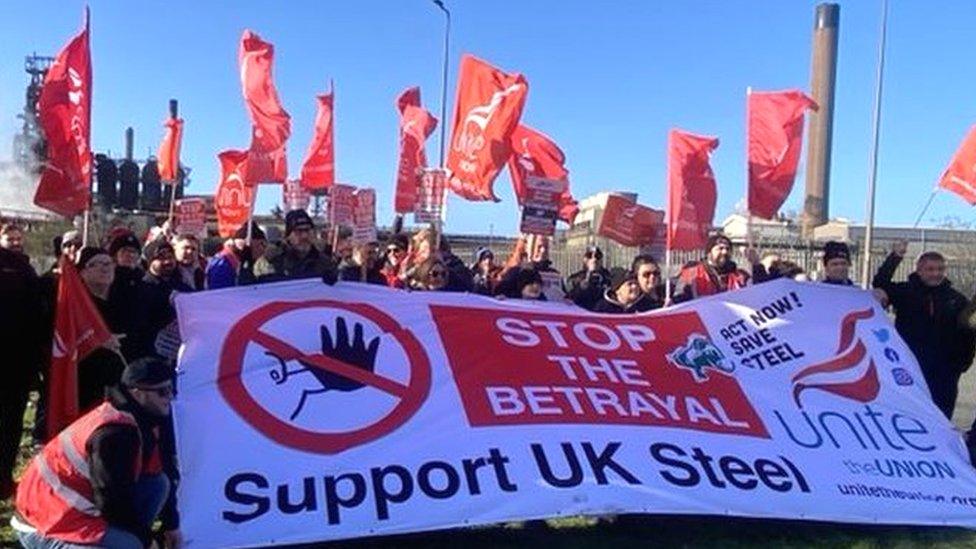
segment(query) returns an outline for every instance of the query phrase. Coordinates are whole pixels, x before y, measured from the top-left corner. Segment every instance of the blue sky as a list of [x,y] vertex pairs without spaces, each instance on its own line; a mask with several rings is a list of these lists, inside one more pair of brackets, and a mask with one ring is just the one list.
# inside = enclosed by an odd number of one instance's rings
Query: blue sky
[[[523,121],[551,135],[567,153],[573,191],[579,198],[604,190],[637,191],[643,204],[664,206],[666,135],[671,126],[720,137],[721,143],[712,160],[719,184],[718,220],[728,214],[744,194],[744,94],[748,85],[758,90],[808,88],[812,22],[816,2],[799,0],[671,2],[658,1],[602,2],[499,0],[446,0],[454,15],[449,101],[453,101],[457,63],[462,52],[473,53],[504,69],[525,73],[531,87]],[[182,160],[193,168],[191,193],[213,193],[218,178],[217,152],[249,145],[249,124],[240,92],[236,57],[240,33],[248,27],[276,45],[276,80],[280,96],[293,119],[289,169],[296,174],[311,134],[315,95],[335,79],[337,171],[340,181],[379,189],[379,221],[390,220],[397,147],[396,95],[407,86],[421,85],[425,106],[439,114],[443,15],[427,0],[359,0],[351,2],[129,2],[92,0],[94,79],[93,141],[96,150],[122,153],[124,127],[135,127],[137,157],[157,148],[168,98],[179,98],[186,125]],[[877,221],[884,224],[911,224],[966,130],[976,122],[976,59],[970,48],[976,1],[911,2],[894,0],[890,12],[880,161]],[[830,215],[864,219],[880,0],[842,1]],[[53,55],[80,27],[83,2],[15,0],[0,7],[0,158],[8,159],[26,82],[22,57],[32,51]],[[448,226],[450,231],[515,233],[518,220],[506,171],[495,181],[501,204],[450,202]],[[960,199],[944,193],[936,199],[926,219],[954,216],[970,222],[976,213]],[[281,199],[278,186],[262,187],[257,208],[264,212]],[[787,209],[802,205],[803,164]],[[436,161],[438,132],[428,142],[428,155]]]

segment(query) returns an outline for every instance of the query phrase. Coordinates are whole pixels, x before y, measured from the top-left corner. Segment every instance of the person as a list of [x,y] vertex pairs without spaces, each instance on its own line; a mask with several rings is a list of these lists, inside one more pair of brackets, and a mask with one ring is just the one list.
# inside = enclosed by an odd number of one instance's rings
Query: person
[[14,484],[12,475],[23,431],[24,414],[30,391],[36,380],[39,363],[44,355],[43,344],[46,331],[42,323],[41,298],[39,279],[18,241],[22,241],[22,232],[18,226],[9,224],[0,227],[0,321],[0,346],[4,353],[3,365],[4,379],[0,386],[0,501],[11,497]]
[[164,329],[168,330],[164,336],[173,331],[176,314],[172,301],[173,292],[192,292],[191,288],[185,285],[176,272],[176,262],[172,245],[164,239],[159,238],[150,242],[144,247],[143,255],[146,266],[146,273],[139,288],[138,302],[140,310],[138,324],[134,329],[134,341],[136,357],[154,356],[159,353],[159,338]]
[[171,239],[176,263],[176,273],[184,285],[194,291],[204,290],[205,285],[205,276],[204,267],[201,263],[199,252],[199,241],[195,236],[187,234],[178,234]]
[[584,269],[570,275],[566,281],[566,296],[578,306],[591,311],[601,299],[609,285],[611,277],[610,272],[602,265],[603,253],[598,246],[589,246],[584,253]]
[[384,256],[383,265],[380,271],[385,280],[386,285],[392,288],[397,288],[402,289],[406,287],[402,274],[408,257],[408,251],[410,244],[410,239],[406,234],[400,233],[396,233],[391,236],[386,248]]
[[328,283],[334,283],[338,277],[336,266],[331,256],[322,252],[315,247],[313,240],[314,225],[311,218],[304,210],[296,209],[288,212],[285,221],[285,240],[279,245],[269,247],[264,256],[255,262],[254,271],[259,282],[271,282],[283,280],[311,278],[321,278]]
[[[78,363],[78,394],[79,410],[86,411],[96,405],[102,400],[106,389],[118,383],[125,365],[122,354],[121,343],[132,330],[122,324],[129,318],[124,313],[125,309],[133,307],[132,302],[120,302],[118,298],[112,299],[111,293],[115,272],[115,265],[107,251],[96,247],[84,247],[78,253],[78,273],[88,292],[106,325],[114,335],[113,339],[104,346],[94,350]],[[131,358],[138,352],[134,347],[129,350]]]
[[971,364],[974,354],[975,337],[962,316],[969,303],[967,298],[953,288],[946,275],[946,260],[940,253],[932,251],[921,254],[916,261],[915,269],[906,282],[892,282],[893,276],[907,251],[907,241],[894,242],[891,252],[874,277],[872,286],[884,292],[895,313],[895,327],[917,359],[934,402],[947,418],[951,419],[957,398],[959,377]]
[[414,290],[427,291],[448,291],[449,271],[444,261],[436,257],[431,257],[419,265],[413,272],[410,281],[410,288]]
[[268,240],[266,234],[256,223],[251,221],[251,245],[247,246],[247,223],[243,224],[234,234],[232,238],[225,242],[222,249],[209,260],[205,270],[205,285],[207,289],[217,289],[255,283],[254,264],[263,257],[267,248]]
[[358,282],[380,285],[386,285],[386,280],[381,271],[379,264],[379,246],[377,242],[371,242],[354,247],[352,255],[339,266],[339,280]]
[[750,277],[748,273],[742,270],[731,260],[732,244],[730,239],[721,233],[710,236],[706,245],[706,256],[702,260],[690,262],[681,269],[674,292],[674,302],[681,302],[687,301],[700,297],[716,294],[741,288],[748,284]]
[[640,312],[636,307],[642,297],[642,293],[638,278],[633,272],[622,269],[615,269],[608,287],[601,299],[594,308],[594,312],[609,314],[632,314]]
[[543,280],[539,271],[531,267],[526,267],[519,269],[517,276],[517,285],[518,299],[536,301],[547,301],[547,298],[543,291]]
[[824,275],[823,283],[828,284],[844,286],[854,286],[853,282],[850,280],[849,275],[851,264],[849,247],[845,243],[834,241],[830,241],[825,244],[823,257]]
[[116,264],[115,280],[118,285],[125,287],[131,287],[136,282],[141,280],[145,275],[140,263],[142,248],[139,240],[131,230],[119,230],[108,242],[107,251]]
[[453,253],[448,238],[441,236],[438,249],[440,258],[448,270],[448,282],[445,291],[462,292],[469,292],[473,291],[473,282],[472,273],[460,258]]
[[648,254],[642,254],[637,256],[632,260],[631,271],[637,281],[640,291],[640,296],[633,306],[635,312],[645,312],[661,308],[664,304],[665,288],[662,281],[662,272],[655,258]]
[[20,226],[13,224],[3,224],[0,228],[0,248],[13,252],[24,254],[23,241],[23,232]]
[[125,367],[120,383],[108,391],[104,402],[75,421],[46,445],[27,467],[17,491],[15,511],[11,523],[22,545],[28,549],[40,548],[96,546],[125,549],[149,546],[153,521],[161,519],[167,547],[180,546],[179,520],[171,494],[177,481],[174,453],[162,444],[159,435],[160,427],[168,418],[174,393],[170,366],[160,359],[142,358]]
[[473,292],[480,295],[492,295],[496,280],[501,267],[495,264],[495,257],[493,251],[486,247],[479,247],[475,252],[474,257],[474,261],[471,267],[472,274]]

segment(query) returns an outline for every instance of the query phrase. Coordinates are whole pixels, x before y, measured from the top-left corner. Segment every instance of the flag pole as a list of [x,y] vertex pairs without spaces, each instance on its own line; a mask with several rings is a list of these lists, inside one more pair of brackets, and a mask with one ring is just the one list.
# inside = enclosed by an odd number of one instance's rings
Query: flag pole
[[933,201],[935,197],[938,193],[940,189],[940,186],[935,186],[930,194],[929,198],[920,212],[917,217],[913,225],[913,228],[917,228],[926,212],[927,212]]
[[433,0],[433,3],[445,14],[446,20],[444,39],[443,64],[442,89],[441,100],[440,141],[440,167],[445,167],[446,125],[447,90],[449,67],[449,41],[451,22],[451,14],[444,4],[443,0]]
[[749,149],[750,127],[750,98],[752,91],[751,86],[748,86],[746,92],[747,97],[746,116],[746,125],[745,156],[745,196],[746,218],[746,231],[747,249],[754,249],[754,241],[751,210],[749,200],[749,186],[750,182],[749,171]]
[[84,210],[83,219],[83,228],[82,243],[82,247],[88,247],[88,240],[90,220],[90,197],[89,199],[89,206]]
[[[88,94],[89,92],[87,115],[87,121],[86,121],[88,133],[87,139],[89,146],[89,153],[91,153],[91,116],[92,104],[90,95],[93,87],[91,73],[91,35],[90,8],[86,3],[85,8],[85,33],[87,34],[88,46],[88,64],[89,72],[88,79],[89,87]],[[88,180],[87,184],[89,192],[86,207],[84,211],[83,224],[82,247],[86,247],[88,243],[92,194],[91,192],[93,180],[92,170],[89,168]]]
[[668,144],[668,153],[666,173],[667,174],[666,209],[666,232],[665,237],[666,241],[665,260],[665,294],[663,298],[663,304],[666,308],[671,302],[672,288],[672,220],[673,212],[672,193],[670,173],[670,152],[671,136],[669,131]]
[[[175,210],[176,188],[177,181],[174,180],[169,181],[170,189],[169,211],[168,222],[170,229],[173,230],[173,222]],[[169,99],[169,110],[170,120],[173,121],[178,117],[178,104],[176,99]],[[177,172],[178,170],[178,159],[177,157]],[[173,175],[178,178],[178,173]]]
[[870,282],[870,259],[873,236],[873,226],[875,214],[875,202],[881,114],[886,37],[886,27],[888,8],[888,0],[882,0],[882,9],[877,72],[876,77],[876,84],[873,127],[873,139],[871,151],[870,172],[868,191],[866,227],[864,245],[862,255],[861,284],[865,288],[869,288]]

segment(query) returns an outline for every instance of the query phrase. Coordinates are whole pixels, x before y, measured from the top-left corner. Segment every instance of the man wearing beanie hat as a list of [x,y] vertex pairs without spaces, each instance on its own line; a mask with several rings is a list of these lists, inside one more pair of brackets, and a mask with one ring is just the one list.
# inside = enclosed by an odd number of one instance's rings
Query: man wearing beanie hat
[[223,248],[209,261],[205,271],[207,289],[216,289],[241,285],[247,285],[255,283],[254,266],[256,261],[264,256],[267,246],[267,234],[252,220],[251,231],[251,245],[247,246],[247,223],[242,224],[232,237],[225,242]]
[[612,274],[603,266],[603,252],[598,246],[588,246],[584,253],[584,268],[570,275],[566,280],[567,291],[565,295],[577,305],[588,310],[593,310],[597,303],[601,300],[609,285]]
[[496,277],[502,268],[494,263],[494,253],[488,247],[480,247],[475,251],[474,260],[470,268],[472,274],[473,292],[482,295],[492,295]]
[[687,264],[681,269],[674,293],[674,302],[688,301],[700,297],[716,294],[741,288],[748,284],[751,275],[737,267],[736,263],[731,260],[732,246],[731,240],[723,234],[717,233],[709,237],[706,246],[706,257],[699,261],[694,261]]
[[[23,474],[17,493],[15,514],[11,522],[22,544],[28,548],[75,544],[105,547],[145,547],[150,543],[152,523],[160,517],[167,543],[173,546],[180,544],[178,517],[173,500],[167,501],[176,486],[177,475],[172,449],[159,438],[160,429],[167,422],[173,396],[173,370],[161,359],[148,358],[138,360],[126,367],[120,384],[107,391],[104,402],[74,422],[45,446]],[[83,501],[89,508],[80,508]]]
[[305,210],[291,210],[286,216],[285,240],[278,245],[270,247],[264,257],[256,262],[254,270],[259,282],[269,282],[292,279],[319,278],[331,284],[338,279],[336,264],[330,256],[320,251],[314,244],[314,224]]
[[594,312],[610,314],[632,314],[640,312],[637,305],[643,295],[636,275],[632,272],[617,267],[612,274],[610,284],[601,299],[594,308]]
[[825,244],[824,249],[823,261],[824,269],[824,283],[836,285],[852,286],[853,282],[849,278],[849,273],[851,264],[849,247],[845,243],[834,241],[830,241]]
[[146,244],[143,250],[143,257],[147,265],[146,273],[139,287],[138,303],[139,309],[137,318],[136,339],[139,350],[137,356],[150,356],[156,353],[156,342],[160,333],[176,319],[176,313],[172,303],[173,292],[189,293],[193,290],[180,279],[176,271],[176,262],[173,247],[164,238],[157,238]]

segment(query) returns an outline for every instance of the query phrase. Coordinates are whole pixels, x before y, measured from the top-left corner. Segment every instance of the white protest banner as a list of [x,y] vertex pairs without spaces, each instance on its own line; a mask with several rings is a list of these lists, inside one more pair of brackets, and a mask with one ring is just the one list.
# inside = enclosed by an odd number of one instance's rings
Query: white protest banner
[[283,195],[282,200],[282,208],[286,213],[293,210],[307,210],[310,204],[311,198],[310,192],[303,187],[301,180],[288,180],[282,186]]
[[434,223],[441,219],[444,204],[447,181],[445,170],[437,168],[424,169],[421,176],[418,191],[417,207],[414,218],[416,223]]
[[182,341],[174,414],[182,477],[178,497],[187,547],[248,547],[410,532],[561,515],[624,513],[707,514],[867,523],[976,526],[976,477],[961,437],[932,403],[915,359],[870,293],[857,289],[779,280],[643,315],[597,315],[557,303],[497,300],[468,294],[405,292],[364,284],[297,281],[176,296]]
[[354,224],[355,194],[356,189],[353,185],[337,184],[329,188],[328,215],[329,222],[334,226],[351,226]]
[[368,188],[360,188],[355,191],[354,196],[353,227],[352,241],[356,245],[366,244],[377,241],[376,218],[376,193],[374,189]]
[[199,239],[203,239],[207,237],[206,221],[206,202],[204,198],[198,197],[184,198],[176,200],[174,204],[174,212],[175,230],[177,234],[186,235],[193,235]]
[[560,202],[560,197],[568,184],[564,181],[546,179],[534,176],[527,176],[526,181],[527,196],[523,205],[520,227],[520,233],[550,236],[554,235]]

